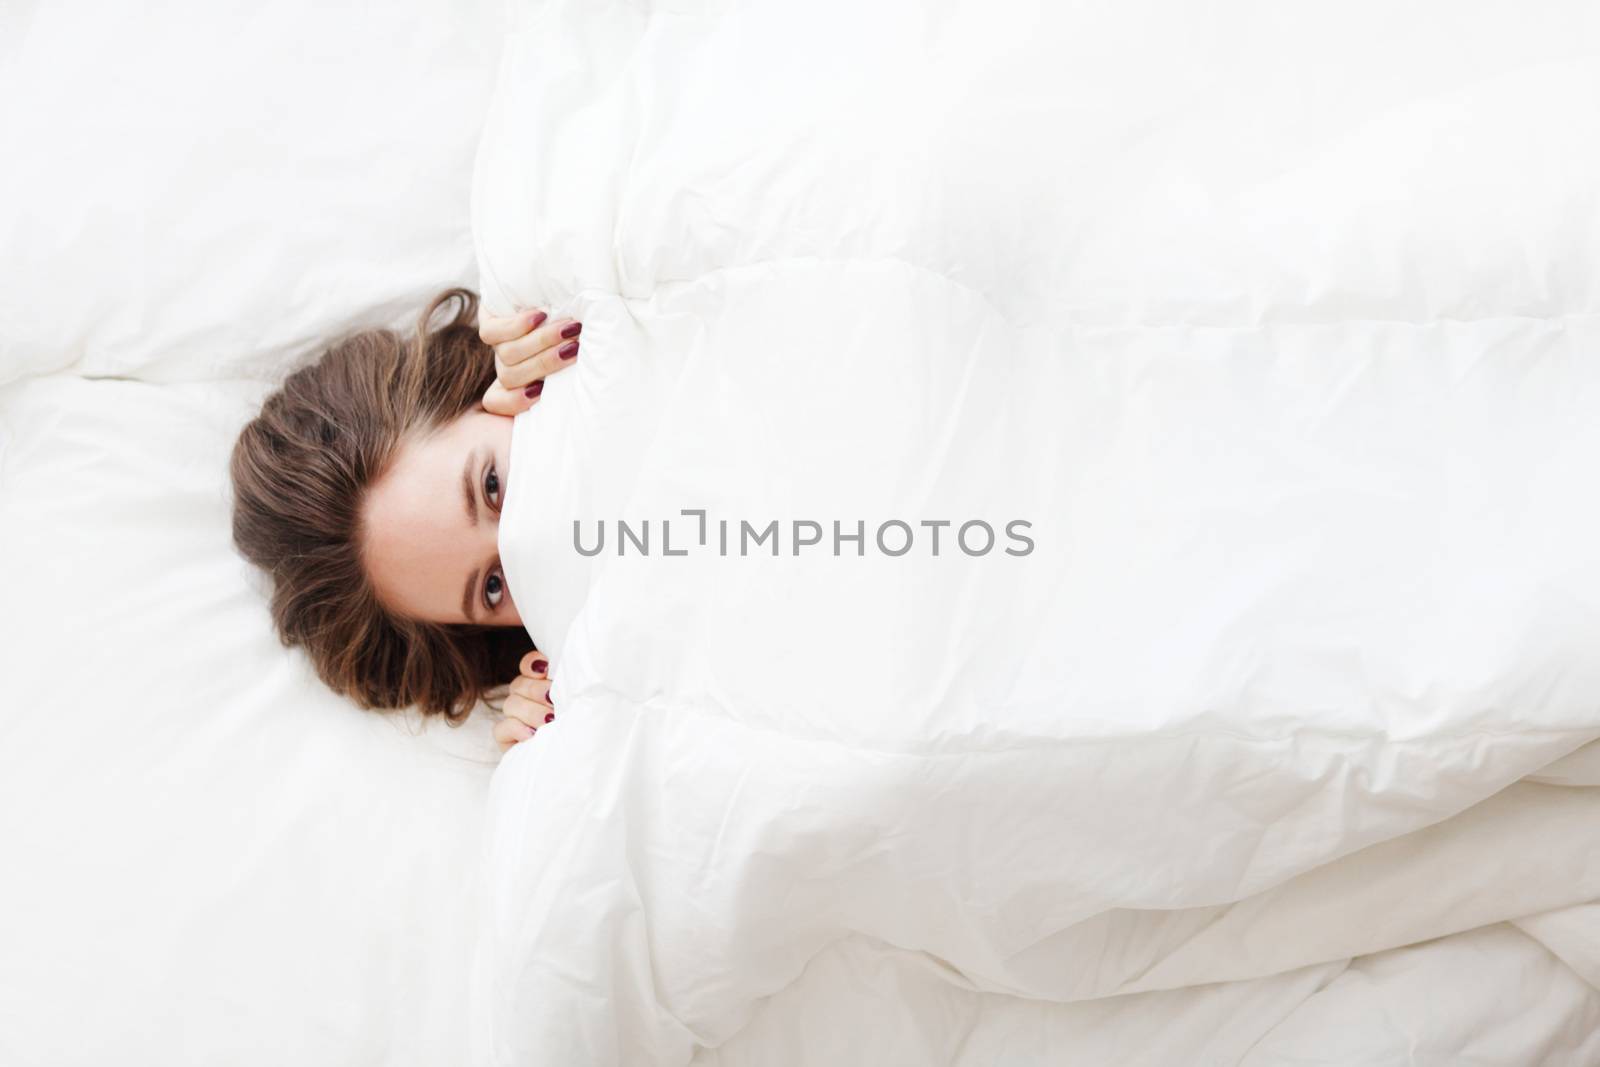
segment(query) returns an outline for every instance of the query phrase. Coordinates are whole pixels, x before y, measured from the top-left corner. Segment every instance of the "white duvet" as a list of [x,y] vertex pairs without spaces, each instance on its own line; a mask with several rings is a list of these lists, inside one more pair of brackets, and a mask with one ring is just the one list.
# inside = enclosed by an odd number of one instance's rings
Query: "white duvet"
[[501,551],[527,629],[555,661],[557,722],[506,758],[492,787],[477,1001],[483,1062],[772,1065],[923,1063],[1591,1063],[1600,1060],[1600,767],[1586,743],[1600,736],[1600,364],[1599,25],[1582,3],[1303,6],[746,1],[620,5],[531,3],[512,33],[478,159],[473,220],[489,306],[552,306],[585,322],[581,357],[516,424]]

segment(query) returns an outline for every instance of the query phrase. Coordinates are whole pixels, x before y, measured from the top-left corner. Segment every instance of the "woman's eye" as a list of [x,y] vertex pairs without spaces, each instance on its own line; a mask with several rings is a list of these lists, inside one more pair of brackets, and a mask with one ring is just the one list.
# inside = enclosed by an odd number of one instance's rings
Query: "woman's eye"
[[500,485],[497,472],[492,465],[486,475],[484,485],[485,498],[497,511],[500,506]]
[[491,610],[498,607],[504,595],[504,584],[503,579],[498,573],[491,573],[485,581],[485,602]]

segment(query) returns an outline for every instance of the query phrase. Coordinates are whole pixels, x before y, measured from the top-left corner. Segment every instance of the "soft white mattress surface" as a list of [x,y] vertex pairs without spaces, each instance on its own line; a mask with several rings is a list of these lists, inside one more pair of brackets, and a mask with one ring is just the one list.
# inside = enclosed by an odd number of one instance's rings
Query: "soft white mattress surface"
[[[1600,874],[1582,857],[1595,810],[1579,747],[1600,735],[1600,506],[1586,489],[1600,451],[1600,316],[1596,29],[1581,4],[1264,11],[1254,5],[795,5],[754,0],[692,6],[528,5],[511,37],[478,160],[473,224],[491,304],[555,306],[584,320],[583,355],[517,423],[501,550],[529,632],[555,659],[558,720],[496,773],[486,858],[491,896],[480,947],[482,1060],[646,1063],[1058,1062],[1075,1054],[1147,1063],[1383,1062],[1416,1046],[1498,1062],[1588,1062],[1599,1054],[1593,944],[1571,934]],[[923,520],[1029,521],[1030,555],[932,553]],[[779,554],[720,554],[717,521],[781,524]],[[892,559],[871,538],[891,518],[915,527],[914,550]],[[612,524],[606,552],[588,559],[573,550],[573,522]],[[831,523],[868,526],[865,556],[831,554]],[[618,552],[616,520],[653,524],[652,553]],[[793,551],[793,521],[820,522],[824,544]],[[1384,1024],[1362,995],[1376,984],[1399,1015]],[[1539,913],[1562,915],[1539,929],[1490,925]],[[683,509],[704,509],[713,531],[703,546]],[[1457,992],[1443,1007],[1421,993],[1440,979]],[[1552,857],[1533,828],[1575,843]],[[663,555],[661,521],[687,556]],[[1471,874],[1474,894],[1439,890]]]

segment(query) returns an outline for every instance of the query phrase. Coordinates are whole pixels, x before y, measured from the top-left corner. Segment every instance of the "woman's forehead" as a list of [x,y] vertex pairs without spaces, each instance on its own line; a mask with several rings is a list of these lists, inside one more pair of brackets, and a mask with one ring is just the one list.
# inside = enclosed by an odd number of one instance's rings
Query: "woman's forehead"
[[430,431],[414,432],[403,438],[390,465],[368,489],[362,505],[362,560],[379,600],[391,610],[408,617],[441,622],[459,622],[464,585],[495,548],[495,527],[480,489],[483,473],[491,463],[504,472],[505,454],[509,449],[511,420],[475,410]]
[[464,506],[460,485],[467,451],[439,434],[405,441],[385,473],[368,488],[362,510],[362,560],[379,599],[399,614],[419,618],[438,618],[441,606],[459,602],[459,590],[475,529]]

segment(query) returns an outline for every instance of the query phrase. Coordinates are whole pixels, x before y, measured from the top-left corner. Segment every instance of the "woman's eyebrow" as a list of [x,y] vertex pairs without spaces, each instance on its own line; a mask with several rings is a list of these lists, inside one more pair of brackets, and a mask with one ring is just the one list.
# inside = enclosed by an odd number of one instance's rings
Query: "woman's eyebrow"
[[462,472],[462,485],[464,505],[470,525],[477,525],[478,519],[478,510],[472,472],[475,458],[473,453],[469,453]]
[[478,583],[479,572],[475,569],[468,579],[464,588],[462,604],[462,612],[469,622],[476,622],[475,607],[476,602],[475,593]]
[[[472,473],[475,465],[476,453],[469,450],[462,473],[462,487],[464,507],[470,525],[474,526],[478,524],[477,494]],[[479,571],[475,569],[469,576],[463,590],[462,612],[469,622],[476,622],[476,591],[478,583]]]

